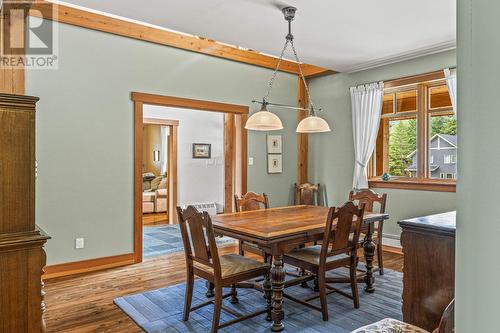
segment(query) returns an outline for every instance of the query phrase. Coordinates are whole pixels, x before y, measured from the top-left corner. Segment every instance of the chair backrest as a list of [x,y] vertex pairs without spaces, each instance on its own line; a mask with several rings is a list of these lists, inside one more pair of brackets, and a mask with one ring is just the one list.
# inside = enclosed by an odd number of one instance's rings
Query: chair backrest
[[[364,204],[360,207],[356,206],[353,202],[349,201],[339,208],[331,207],[328,214],[323,241],[321,250],[320,265],[325,263],[327,257],[343,253],[355,255],[359,245],[359,238],[364,215]],[[333,223],[336,219],[336,223],[334,226]]]
[[294,199],[296,205],[319,205],[319,192],[320,184],[310,184],[312,183],[296,184],[295,182],[295,201]]
[[196,208],[192,206],[188,206],[185,210],[177,207],[178,218],[186,257],[187,265],[192,265],[194,261],[206,266],[213,268],[215,275],[220,275],[221,269],[217,247],[211,219],[207,212],[199,213]]
[[357,201],[358,206],[364,203],[365,211],[370,212],[376,212],[374,206],[376,202],[379,206],[378,213],[385,213],[387,194],[379,194],[369,189],[365,189],[357,191],[351,191],[349,195],[349,201]]
[[454,331],[454,306],[455,300],[453,299],[443,312],[438,329],[433,332],[437,333],[453,333]]
[[262,208],[269,209],[269,202],[268,197],[265,193],[261,194],[258,194],[254,192],[247,192],[246,194],[240,197],[237,195],[235,195],[235,206],[236,212],[258,210]]

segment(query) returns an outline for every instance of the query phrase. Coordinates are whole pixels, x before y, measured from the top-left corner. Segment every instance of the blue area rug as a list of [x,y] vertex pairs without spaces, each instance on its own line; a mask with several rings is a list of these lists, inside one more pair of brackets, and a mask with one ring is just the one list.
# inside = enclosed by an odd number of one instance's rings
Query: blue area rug
[[[143,229],[143,258],[149,258],[171,253],[184,251],[179,225],[173,225],[145,226]],[[233,243],[234,239],[226,237],[217,237],[216,240],[218,245]]]
[[[385,276],[380,276],[376,273],[375,294],[364,293],[364,284],[359,284],[360,296],[360,309],[355,309],[351,300],[336,293],[328,295],[329,322],[322,321],[321,313],[289,300],[285,299],[285,332],[296,332],[313,333],[322,332],[345,333],[387,317],[402,320],[401,307],[402,283],[402,273],[385,269]],[[160,289],[115,299],[115,303],[145,331],[149,333],[210,332],[213,306],[209,305],[191,313],[189,322],[182,321],[182,313],[184,302],[185,284],[179,284]],[[261,292],[249,289],[238,289],[239,304],[232,305],[228,299],[224,300],[224,304],[237,310],[241,313],[247,313],[263,308],[265,302]],[[265,315],[261,315],[220,330],[218,332],[236,332],[240,333],[261,332],[271,332],[270,323],[265,320]],[[198,279],[195,283],[195,288],[193,298],[193,305],[206,301],[205,292],[205,280]],[[314,293],[312,289],[295,286],[284,290],[289,294],[303,298]],[[221,322],[235,318],[222,310]],[[339,288],[350,293],[350,286],[346,284]],[[319,299],[314,302],[319,305]]]

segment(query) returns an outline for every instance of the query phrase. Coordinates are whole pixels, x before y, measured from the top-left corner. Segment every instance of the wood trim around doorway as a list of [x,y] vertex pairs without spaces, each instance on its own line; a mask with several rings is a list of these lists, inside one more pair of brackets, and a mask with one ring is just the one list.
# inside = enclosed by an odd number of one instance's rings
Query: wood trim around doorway
[[[232,194],[236,185],[233,179],[237,161],[241,164],[239,168],[241,175],[241,181],[238,182],[242,192],[247,192],[247,131],[244,127],[249,111],[249,107],[247,106],[192,99],[170,96],[166,96],[136,92],[132,92],[131,97],[134,104],[134,221],[134,259],[135,263],[142,262],[142,239],[143,235],[142,210],[142,155],[143,123],[153,121],[150,119],[143,119],[143,104],[217,112],[225,114],[225,120],[224,132],[233,134],[228,138],[225,138],[224,147],[231,146],[231,151],[230,156],[225,152],[225,157],[234,156],[235,152],[234,145],[238,144],[242,146],[238,150],[239,154],[239,158],[231,158],[231,162],[225,163],[225,175],[231,179],[225,181],[224,187],[225,189],[225,201],[230,200],[231,204],[225,202],[225,209],[228,210],[232,205]],[[169,197],[169,209],[174,212],[177,205],[176,194]],[[177,184],[171,184],[169,179],[169,187],[177,188]],[[236,132],[240,135],[241,139],[236,141]],[[177,170],[169,170],[171,174],[176,174]],[[176,181],[176,177],[169,177],[172,181]],[[172,126],[176,133],[178,126]],[[176,216],[174,213],[172,222],[176,220]],[[226,119],[233,119],[230,123]],[[231,195],[228,195],[227,191],[231,191]],[[153,120],[157,123],[157,118]],[[171,139],[168,144],[172,144]]]
[[[176,215],[175,208],[177,205],[177,166],[178,148],[177,144],[178,140],[178,131],[179,121],[175,120],[152,118],[143,118],[143,124],[151,124],[169,127],[170,132],[167,143],[168,147],[167,177],[168,183],[167,197],[168,203],[167,207],[168,221],[170,225],[176,221]],[[141,206],[142,208],[142,201]]]

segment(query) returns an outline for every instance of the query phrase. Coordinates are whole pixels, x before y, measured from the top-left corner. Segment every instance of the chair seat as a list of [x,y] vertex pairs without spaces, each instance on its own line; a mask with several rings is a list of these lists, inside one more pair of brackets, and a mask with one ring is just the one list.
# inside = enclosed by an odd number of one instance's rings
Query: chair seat
[[[219,257],[221,268],[222,279],[237,275],[256,270],[266,269],[269,266],[265,263],[246,257],[236,254],[226,254]],[[213,269],[194,261],[194,267],[208,273],[213,274]]]
[[[287,256],[288,257],[315,265],[319,265],[320,255],[321,249],[321,245],[315,245],[317,246],[312,246],[296,249],[292,251],[285,255],[285,261]],[[333,256],[327,257],[327,263],[329,263],[337,261],[350,259],[349,255],[343,253]]]
[[429,332],[413,325],[402,322],[401,321],[389,318],[387,318],[380,321],[360,328],[351,332],[352,333],[368,333],[391,332],[395,332],[416,333],[429,333]]

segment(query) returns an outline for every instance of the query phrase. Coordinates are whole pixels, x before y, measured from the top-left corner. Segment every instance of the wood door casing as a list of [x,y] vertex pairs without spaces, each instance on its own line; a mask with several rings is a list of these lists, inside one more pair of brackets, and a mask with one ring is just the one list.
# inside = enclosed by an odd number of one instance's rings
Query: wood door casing
[[[236,186],[244,192],[247,188],[247,132],[244,127],[249,111],[248,106],[190,99],[178,97],[157,95],[144,93],[132,92],[131,97],[134,103],[135,152],[134,175],[134,257],[136,263],[142,262],[142,236],[143,232],[142,215],[142,144],[143,108],[144,104],[195,110],[224,113],[225,117],[225,144],[225,185],[225,212],[233,210],[233,197]],[[169,188],[173,189],[171,196],[169,191],[169,221],[176,221],[175,208],[177,204],[177,181],[177,177],[169,177]],[[177,159],[177,138],[169,141],[169,149],[172,159]],[[169,166],[169,175],[177,174],[177,164]],[[172,138],[177,137],[177,126],[172,126]],[[236,183],[235,178],[237,168],[241,180]],[[238,161],[240,164],[239,168],[234,167]],[[235,145],[238,143],[242,146],[236,149]]]

